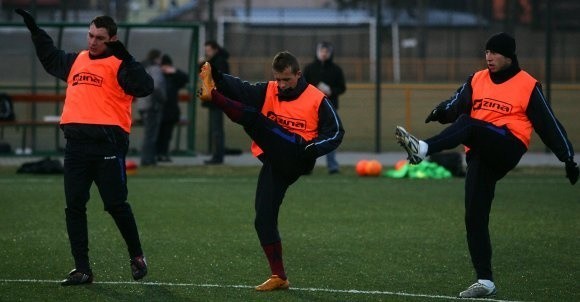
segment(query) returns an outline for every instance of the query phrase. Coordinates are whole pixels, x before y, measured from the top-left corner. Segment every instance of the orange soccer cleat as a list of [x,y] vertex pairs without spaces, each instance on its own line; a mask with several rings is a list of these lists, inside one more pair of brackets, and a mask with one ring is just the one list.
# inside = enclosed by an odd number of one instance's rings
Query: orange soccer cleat
[[254,288],[258,291],[266,291],[281,290],[285,290],[289,289],[289,285],[290,285],[288,280],[284,280],[277,275],[272,275],[270,278],[263,283]]
[[212,100],[211,91],[215,88],[215,84],[212,77],[211,65],[207,61],[202,67],[199,75],[200,79],[200,87],[197,94],[199,98],[202,102],[208,102]]

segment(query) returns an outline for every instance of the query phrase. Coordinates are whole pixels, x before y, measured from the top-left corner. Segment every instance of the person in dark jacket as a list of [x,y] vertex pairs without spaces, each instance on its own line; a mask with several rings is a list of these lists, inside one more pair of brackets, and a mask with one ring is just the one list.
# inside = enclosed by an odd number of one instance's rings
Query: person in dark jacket
[[163,107],[162,119],[157,140],[157,160],[160,162],[170,162],[171,160],[169,156],[169,147],[173,131],[180,118],[179,99],[179,90],[187,84],[189,80],[189,76],[184,72],[173,65],[173,61],[169,55],[166,54],[161,57],[161,69],[165,78],[166,92],[166,101]]
[[485,297],[496,293],[491,262],[492,251],[488,225],[492,201],[494,197],[496,183],[515,167],[528,148],[533,128],[543,141],[565,165],[566,175],[572,185],[577,182],[580,171],[574,159],[574,151],[564,128],[557,119],[542,91],[540,83],[525,71],[521,70],[517,60],[515,39],[507,33],[499,33],[490,37],[486,44],[485,53],[487,68],[471,75],[452,98],[439,104],[428,116],[425,122],[437,121],[443,124],[453,123],[440,133],[425,140],[418,140],[399,125],[396,129],[396,139],[407,151],[411,164],[420,163],[426,156],[463,144],[466,148],[467,171],[465,189],[465,220],[469,253],[476,273],[477,281],[458,295],[464,298]]
[[16,8],[15,12],[21,15],[31,34],[38,58],[47,72],[57,78],[67,82],[66,97],[60,123],[66,139],[64,162],[64,184],[66,203],[66,225],[75,267],[61,283],[63,286],[93,283],[93,276],[88,255],[88,234],[86,208],[92,183],[97,185],[106,210],[113,218],[128,248],[132,275],[135,280],[142,279],[147,273],[147,264],[143,253],[136,223],[131,207],[127,200],[128,192],[127,188],[125,160],[129,144],[129,135],[131,124],[131,105],[134,97],[142,97],[151,94],[153,90],[153,81],[141,64],[135,61],[133,57],[117,39],[117,25],[110,16],[98,16],[91,21],[87,35],[88,49],[75,53],[67,53],[55,47],[53,40],[43,29],[39,28],[35,20],[27,11]]
[[240,79],[213,69],[209,63],[205,63],[200,74],[201,82],[200,100],[207,102],[211,102],[221,109],[232,121],[243,126],[246,133],[253,139],[252,152],[263,164],[258,179],[255,201],[256,216],[254,223],[259,240],[270,266],[272,276],[256,288],[259,292],[290,288],[282,260],[282,244],[278,228],[278,213],[287,189],[302,175],[311,173],[317,158],[337,148],[342,140],[344,133],[340,119],[327,97],[320,91],[305,81],[300,70],[298,60],[290,52],[282,51],[275,56],[272,65],[274,81],[251,84]]
[[[346,90],[345,80],[343,72],[339,66],[333,62],[334,52],[334,46],[329,42],[320,42],[317,46],[315,60],[309,64],[304,69],[303,76],[308,83],[314,85],[326,95],[336,110],[338,110],[339,100],[339,95],[343,94]],[[339,173],[339,164],[336,158],[336,151],[332,151],[326,155],[327,167],[329,174]]]
[[[209,110],[209,145],[211,153],[211,158],[204,163],[210,165],[222,164],[224,160],[225,150],[225,138],[223,113],[221,110],[211,103],[203,103]],[[209,40],[204,43],[205,57],[203,61],[210,62],[213,68],[220,72],[228,74],[230,73],[229,62],[228,64],[229,53],[214,40]]]

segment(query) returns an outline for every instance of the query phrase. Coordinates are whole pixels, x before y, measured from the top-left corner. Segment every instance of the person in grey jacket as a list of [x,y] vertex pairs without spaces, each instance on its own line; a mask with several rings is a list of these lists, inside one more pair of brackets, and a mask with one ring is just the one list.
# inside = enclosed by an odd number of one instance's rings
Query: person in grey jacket
[[164,74],[161,68],[161,52],[155,48],[149,51],[146,59],[142,63],[149,75],[153,78],[154,84],[154,90],[152,94],[146,97],[137,99],[137,107],[143,123],[144,129],[144,134],[141,152],[141,166],[151,166],[157,164],[157,152],[156,147],[163,114],[163,107],[166,100],[166,86]]

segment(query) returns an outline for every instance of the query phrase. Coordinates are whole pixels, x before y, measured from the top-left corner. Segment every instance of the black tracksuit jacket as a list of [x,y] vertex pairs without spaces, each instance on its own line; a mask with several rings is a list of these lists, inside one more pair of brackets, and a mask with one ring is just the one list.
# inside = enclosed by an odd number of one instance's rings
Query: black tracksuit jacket
[[[555,116],[549,103],[543,93],[542,88],[540,83],[536,83],[530,98],[526,113],[534,129],[546,146],[548,146],[560,161],[564,162],[573,159],[574,155],[573,147],[568,139],[567,134],[564,128]],[[474,74],[472,74],[450,99],[442,102],[435,108],[444,112],[438,121],[442,123],[452,123],[462,114],[470,115],[472,104],[472,89],[471,82]],[[504,82],[510,79],[521,71],[517,61],[506,70],[495,73],[491,73],[491,78],[494,83],[499,84]]]
[[[317,157],[324,155],[336,149],[340,144],[344,135],[344,131],[341,120],[329,100],[325,96],[319,108],[318,115],[319,119],[318,124],[318,136],[311,141],[316,144]],[[217,89],[227,97],[239,101],[245,104],[257,108],[260,112],[265,102],[266,94],[268,83],[264,82],[253,84],[227,74],[218,73],[220,74],[215,76]],[[305,90],[308,84],[303,77],[300,77],[297,85],[295,89],[285,95],[279,95],[280,101],[286,101],[290,102],[299,97],[301,93]]]
[[[50,74],[66,82],[70,71],[79,53],[67,53],[59,49],[55,46],[52,38],[43,30],[39,30],[31,33],[37,55],[45,70]],[[119,84],[127,94],[136,97],[143,97],[152,93],[153,89],[153,80],[146,72],[142,65],[133,59],[127,61],[123,61],[118,71],[117,78]],[[110,131],[123,136],[127,135],[123,129],[118,126],[106,125],[80,124],[66,124],[62,126],[66,138],[86,140],[94,140],[99,141],[108,138],[103,136]],[[113,54],[107,52],[101,56],[97,57],[91,57],[91,59],[107,58]]]

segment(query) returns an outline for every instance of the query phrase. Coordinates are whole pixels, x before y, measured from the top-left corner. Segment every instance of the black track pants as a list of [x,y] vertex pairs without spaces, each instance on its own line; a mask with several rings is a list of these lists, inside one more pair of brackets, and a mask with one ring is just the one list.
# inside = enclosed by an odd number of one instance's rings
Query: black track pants
[[90,188],[93,182],[97,185],[101,197],[103,201],[105,210],[112,216],[127,245],[131,257],[142,254],[141,246],[136,224],[131,208],[127,201],[127,188],[125,168],[125,157],[129,141],[117,142],[119,141],[105,142],[83,141],[68,139],[66,143],[64,165],[64,180],[66,203],[65,209],[67,230],[76,268],[86,272],[90,271],[88,252],[88,233],[87,228],[86,205],[90,197]]
[[494,196],[496,183],[515,167],[526,151],[525,145],[504,127],[497,127],[489,123],[474,119],[464,114],[457,121],[437,135],[424,141],[429,145],[429,155],[446,149],[450,149],[462,144],[470,148],[466,156],[468,166],[465,183],[465,221],[468,247],[474,268],[478,279],[484,279],[493,280],[491,260],[492,250],[489,232],[489,217]]

